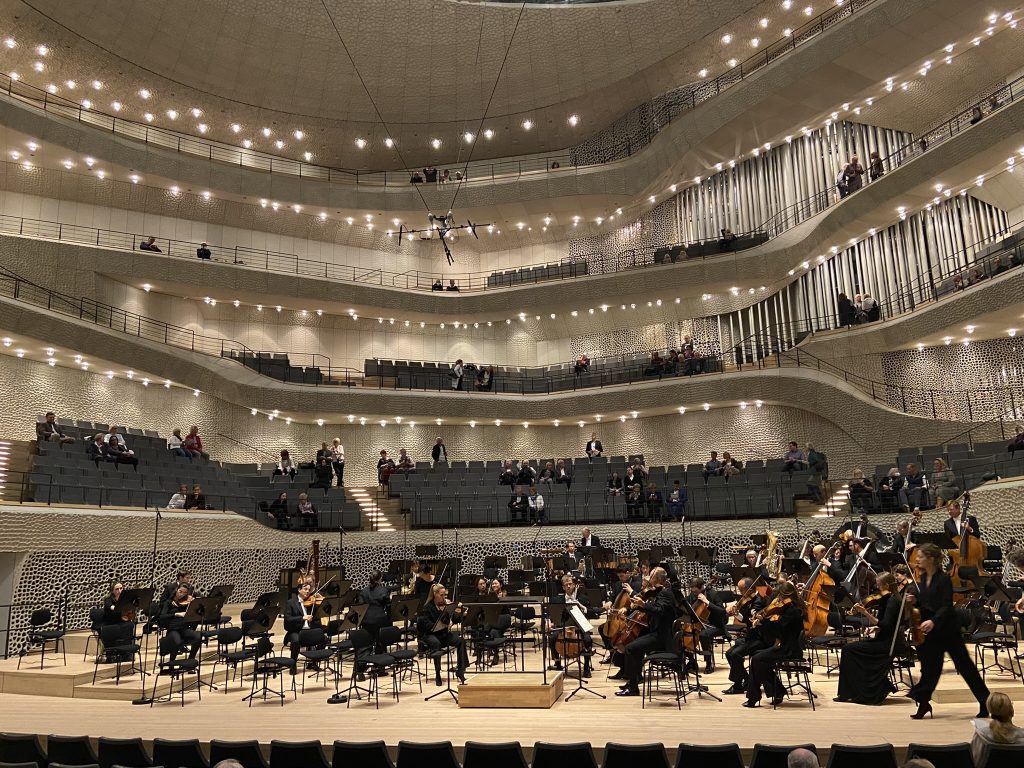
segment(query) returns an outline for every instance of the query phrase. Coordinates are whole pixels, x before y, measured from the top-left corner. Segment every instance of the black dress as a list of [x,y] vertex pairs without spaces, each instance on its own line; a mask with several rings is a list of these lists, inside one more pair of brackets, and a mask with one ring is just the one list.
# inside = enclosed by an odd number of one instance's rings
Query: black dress
[[[838,698],[860,704],[878,705],[894,690],[889,679],[890,653],[893,638],[897,630],[902,599],[899,595],[891,595],[884,598],[879,610],[879,623],[874,637],[846,645],[842,650],[838,683]],[[904,606],[904,611],[909,611],[911,606]]]

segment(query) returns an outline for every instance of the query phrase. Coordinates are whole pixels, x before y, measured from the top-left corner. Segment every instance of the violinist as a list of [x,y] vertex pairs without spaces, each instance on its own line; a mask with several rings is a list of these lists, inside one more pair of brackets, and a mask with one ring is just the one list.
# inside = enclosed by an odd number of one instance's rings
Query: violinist
[[[322,627],[312,619],[315,608],[315,601],[313,597],[313,586],[311,581],[303,581],[299,586],[297,594],[289,599],[286,604],[284,614],[284,628],[286,632],[285,642],[289,644],[292,660],[297,659],[301,648],[299,637],[300,631]],[[317,669],[314,664],[310,662],[309,669]]]
[[[190,585],[183,583],[177,587],[171,598],[161,605],[158,622],[167,630],[167,638],[173,639],[176,649],[189,644],[189,658],[193,659],[197,656],[201,643],[201,638],[197,631],[198,622],[187,622],[183,619],[193,598],[190,593]],[[172,655],[172,660],[177,654],[176,650]]]
[[[567,574],[562,577],[561,582],[562,593],[552,598],[551,604],[575,605],[581,607],[584,613],[588,612],[590,604],[587,598],[579,591],[577,583],[571,575]],[[566,627],[574,627],[575,623],[566,614],[565,621],[558,627],[554,627],[549,639],[549,645],[553,662],[548,668],[554,670],[562,670],[562,665],[556,643],[560,633]],[[578,630],[583,646],[584,664],[582,674],[584,678],[589,678],[591,674],[591,662],[593,639],[590,634]]]
[[185,586],[190,596],[193,592],[194,588],[193,583],[193,577],[192,573],[186,570],[179,570],[176,575],[176,580],[166,583],[159,599],[160,604],[165,603],[171,599],[179,586]]
[[979,704],[979,718],[988,717],[986,702],[989,691],[967,649],[960,631],[959,621],[953,606],[953,589],[951,579],[942,569],[943,550],[930,543],[918,546],[918,564],[922,570],[918,583],[919,594],[905,597],[907,605],[916,605],[920,610],[922,620],[920,628],[925,640],[918,648],[921,670],[920,677],[907,696],[918,703],[918,709],[911,719],[921,719],[932,712],[930,701],[942,672],[944,656],[948,654],[961,678],[966,682]]
[[[724,636],[727,617],[726,609],[717,594],[708,595],[704,579],[700,577],[694,577],[689,582],[690,595],[686,598],[705,624],[700,633],[700,645],[705,663],[705,674],[712,674],[715,670],[714,657],[714,639],[719,636]],[[707,619],[702,615],[706,609],[707,613]]]
[[745,694],[747,683],[747,673],[744,659],[769,646],[764,642],[760,628],[751,627],[752,614],[763,609],[766,603],[753,587],[755,580],[744,576],[737,584],[737,590],[740,596],[738,600],[726,608],[727,614],[733,617],[738,625],[745,627],[746,631],[741,639],[737,639],[725,654],[730,667],[729,678],[733,684],[722,692],[727,695]]
[[130,621],[130,618],[122,614],[118,607],[118,603],[124,590],[124,586],[122,582],[116,582],[112,584],[108,597],[104,600],[102,625],[115,625]]
[[432,567],[428,564],[422,564],[419,569],[414,581],[413,592],[414,595],[422,595],[426,596],[430,593],[433,586],[435,578]]
[[[848,702],[870,705],[880,704],[895,690],[889,678],[891,655],[893,640],[900,631],[901,597],[897,590],[896,578],[887,571],[877,577],[878,592],[863,602],[855,604],[852,610],[865,617],[869,625],[865,631],[866,639],[843,646],[840,658],[837,702]],[[902,605],[904,617],[909,616],[910,606]]]
[[671,640],[676,613],[675,599],[668,585],[668,576],[664,568],[656,567],[651,570],[647,588],[637,597],[633,597],[633,607],[641,607],[645,615],[646,627],[642,628],[640,636],[626,645],[623,653],[624,661],[623,667],[624,673],[621,677],[613,676],[613,679],[626,679],[625,683],[615,695],[628,697],[640,695],[639,679],[643,661],[647,653],[667,650]]
[[[429,652],[434,652],[435,682],[437,686],[442,686],[440,654],[435,653],[448,646],[456,647],[457,665],[456,675],[460,682],[465,683],[465,670],[468,666],[468,655],[462,638],[450,630],[452,623],[462,621],[458,611],[449,614],[445,614],[445,608],[452,603],[447,598],[448,592],[442,584],[431,585],[429,600],[418,614],[417,625],[420,641]],[[440,618],[442,626],[438,631],[434,631]]]
[[782,582],[776,588],[770,601],[763,611],[752,617],[751,626],[760,628],[767,647],[751,656],[749,673],[744,707],[751,708],[759,706],[762,688],[765,694],[771,698],[773,705],[778,705],[784,699],[785,693],[781,680],[771,667],[774,662],[786,659],[800,658],[802,653],[800,641],[805,613],[804,604],[797,588],[791,582]]

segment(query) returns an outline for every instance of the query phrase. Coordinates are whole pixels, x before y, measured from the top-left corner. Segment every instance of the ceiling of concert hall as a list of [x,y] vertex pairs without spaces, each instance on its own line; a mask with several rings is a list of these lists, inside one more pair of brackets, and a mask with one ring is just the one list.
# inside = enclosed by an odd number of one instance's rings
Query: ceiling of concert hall
[[20,81],[119,117],[251,148],[319,164],[356,169],[378,169],[466,160],[521,155],[565,148],[579,142],[634,107],[672,89],[718,75],[831,8],[833,0],[658,0],[562,5],[464,3],[447,0],[186,0],[170,4],[139,0],[0,0],[0,18],[6,45],[0,46],[0,72],[17,72]]

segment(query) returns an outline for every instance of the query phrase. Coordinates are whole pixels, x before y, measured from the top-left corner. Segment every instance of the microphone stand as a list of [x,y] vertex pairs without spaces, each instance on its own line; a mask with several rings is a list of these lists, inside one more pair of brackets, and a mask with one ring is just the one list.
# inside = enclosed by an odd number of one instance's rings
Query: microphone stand
[[[156,562],[158,543],[159,528],[162,517],[159,507],[154,507],[155,513],[153,546],[151,556],[151,575],[150,586],[155,588],[156,584]],[[142,685],[142,690],[140,696],[132,701],[132,705],[141,705],[150,704],[155,694],[156,685],[154,681],[154,688],[149,697],[146,694],[146,688],[145,677],[149,675],[145,671],[145,659],[144,652],[140,662],[142,667],[141,671]],[[148,635],[146,645],[148,651]],[[155,659],[154,666],[158,663]],[[134,628],[133,630],[133,642],[134,640]]]

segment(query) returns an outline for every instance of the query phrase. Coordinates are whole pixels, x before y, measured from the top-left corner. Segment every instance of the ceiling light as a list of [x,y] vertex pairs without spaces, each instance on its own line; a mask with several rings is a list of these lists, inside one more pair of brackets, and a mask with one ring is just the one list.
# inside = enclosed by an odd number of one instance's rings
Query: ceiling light
[[311,161],[312,157],[312,153],[308,151],[305,151],[303,157],[304,155],[304,159],[308,162]]
[[711,406],[710,405],[709,403],[704,403],[703,406],[702,406],[705,411],[709,411]]
[[726,33],[726,34],[722,36],[721,40],[723,44],[727,44],[731,43],[732,39],[732,35],[728,33]]
[[65,83],[68,89],[72,89],[76,88],[77,84],[74,80],[67,80],[66,83]]
[[293,133],[294,138],[301,141],[304,137],[304,132],[301,130],[295,130]]
[[1012,328],[1007,331],[1008,335],[1012,338],[1016,336],[1017,332],[1017,329],[1013,328]]
[[236,134],[240,132],[241,130],[241,125],[237,123],[232,123],[230,126],[231,131]]
[[172,109],[168,110],[167,110],[166,114],[169,119],[173,120],[177,119],[178,115],[177,111]]
[[468,131],[463,134],[464,141],[468,144],[474,142],[475,136],[472,132]]
[[813,13],[813,8],[810,6],[806,6],[803,10],[804,14],[807,16],[811,16]]
[[367,143],[365,139],[360,137],[355,140],[356,147],[360,149],[364,149]]
[[148,112],[144,114],[144,119],[148,122],[152,122],[154,119],[154,114]]
[[789,10],[792,6],[792,0],[783,0],[782,5],[783,10]]
[[440,148],[442,143],[440,139],[436,138],[432,138],[430,143],[432,147],[436,150]]
[[491,129],[486,129],[483,133],[484,137],[488,140],[492,139],[494,135],[494,131]]
[[732,58],[727,61],[727,65],[731,68],[732,68],[736,67],[738,62],[735,58]]
[[143,88],[138,92],[140,97],[145,100],[148,100],[152,95],[150,90]]
[[208,125],[204,123],[199,123],[197,126],[198,131],[202,134],[206,133],[208,129]]
[[9,76],[12,81],[17,81],[20,79],[20,75],[16,72],[13,71],[9,73]]
[[757,408],[761,408],[763,404],[763,401],[758,399],[759,400],[755,400],[755,405]]
[[244,139],[242,143],[243,147],[249,150],[252,146],[252,141],[248,139]]
[[145,283],[141,286],[145,292],[150,292],[152,287],[150,283]]
[[527,130],[527,131],[531,130],[534,124],[530,119],[525,119],[522,124],[523,129]]
[[573,114],[569,116],[568,121],[569,125],[573,127],[577,126],[579,122],[579,118],[577,114]]
[[47,87],[47,91],[52,94],[56,94],[58,90],[56,85],[50,83]]
[[679,406],[678,411],[681,415],[686,413],[686,408],[684,407],[680,407]]
[[394,140],[390,137],[386,137],[384,141],[386,147],[391,148],[394,146]]
[[760,44],[760,38],[756,37],[750,40],[750,43],[751,47],[757,48]]
[[264,137],[270,137],[272,133],[272,130],[268,127],[264,127],[261,131]]
[[42,72],[44,70],[44,66],[42,62],[41,61],[37,61],[33,63],[33,69],[38,72]]
[[276,140],[275,143],[275,147],[280,150],[284,148],[284,142],[281,140]]
[[81,103],[82,108],[86,110],[90,110],[92,106],[92,102],[91,101],[87,99],[83,99]]
[[7,48],[12,49],[16,46],[16,42],[13,38],[7,37],[4,42]]
[[703,68],[698,71],[698,76],[701,78],[706,78],[709,71],[705,68]]

